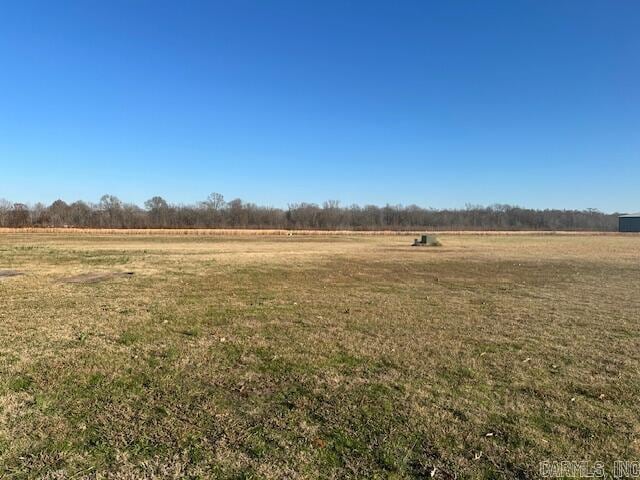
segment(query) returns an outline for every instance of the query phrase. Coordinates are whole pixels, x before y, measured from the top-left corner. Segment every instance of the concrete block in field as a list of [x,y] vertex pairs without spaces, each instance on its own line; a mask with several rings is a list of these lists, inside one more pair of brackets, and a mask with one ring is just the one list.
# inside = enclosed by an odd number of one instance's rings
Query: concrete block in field
[[432,234],[422,234],[419,239],[414,240],[413,246],[439,246],[441,245],[436,235]]

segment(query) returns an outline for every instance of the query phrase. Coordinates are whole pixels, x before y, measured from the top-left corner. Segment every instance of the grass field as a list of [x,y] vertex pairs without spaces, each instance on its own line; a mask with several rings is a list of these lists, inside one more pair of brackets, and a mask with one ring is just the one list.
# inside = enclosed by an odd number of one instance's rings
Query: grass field
[[0,477],[19,478],[538,478],[540,460],[598,460],[609,466],[616,460],[636,460],[640,453],[640,236],[441,236],[442,248],[410,248],[411,236],[147,236],[7,233],[0,235],[0,269],[25,274],[0,278]]

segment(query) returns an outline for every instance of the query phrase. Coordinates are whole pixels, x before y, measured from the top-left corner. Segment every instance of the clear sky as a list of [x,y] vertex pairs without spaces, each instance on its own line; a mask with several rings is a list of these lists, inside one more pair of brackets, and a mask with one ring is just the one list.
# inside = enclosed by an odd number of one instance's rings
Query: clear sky
[[591,0],[315,1],[188,1],[130,0],[32,1],[0,1],[0,196],[17,202],[96,200],[106,192],[139,204],[156,193],[175,203],[194,203],[213,191],[261,204],[284,206],[290,202],[338,199],[343,203],[411,203],[438,208],[476,204],[509,203],[528,207],[593,208],[609,211],[640,211],[640,0]]

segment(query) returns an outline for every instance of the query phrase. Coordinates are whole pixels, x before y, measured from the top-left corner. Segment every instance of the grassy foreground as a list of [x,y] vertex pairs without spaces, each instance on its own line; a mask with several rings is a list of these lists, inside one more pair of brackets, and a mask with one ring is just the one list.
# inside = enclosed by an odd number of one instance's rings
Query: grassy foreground
[[410,248],[410,237],[226,237],[0,234],[0,270],[15,270],[25,275],[0,278],[0,477],[25,478],[538,478],[540,460],[598,460],[610,466],[614,460],[636,460],[640,453],[640,236],[441,236],[442,248]]

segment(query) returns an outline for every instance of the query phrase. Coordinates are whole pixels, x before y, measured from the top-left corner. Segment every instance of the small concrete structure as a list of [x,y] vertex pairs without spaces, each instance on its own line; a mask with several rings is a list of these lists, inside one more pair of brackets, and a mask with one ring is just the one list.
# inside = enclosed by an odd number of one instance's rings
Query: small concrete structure
[[438,239],[436,235],[432,234],[422,234],[420,239],[415,239],[412,246],[440,246],[441,244]]

